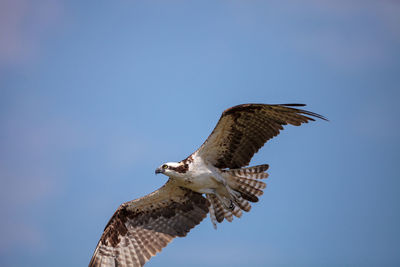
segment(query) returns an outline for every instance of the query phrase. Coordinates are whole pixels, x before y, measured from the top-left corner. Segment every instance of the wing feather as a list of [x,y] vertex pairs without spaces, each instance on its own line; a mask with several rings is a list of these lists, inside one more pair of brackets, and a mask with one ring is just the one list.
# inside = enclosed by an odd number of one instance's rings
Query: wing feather
[[190,190],[176,186],[171,179],[165,185],[156,191],[144,197],[131,201],[125,203],[120,206],[109,221],[90,261],[89,267],[111,266],[130,267],[142,266],[153,256],[160,251],[174,238],[178,236],[183,237],[195,226],[201,222],[207,215],[209,208],[209,202],[200,194]]
[[291,124],[297,126],[310,121],[315,121],[313,117],[326,120],[326,118],[318,114],[308,111],[296,108],[294,107],[301,107],[305,104],[281,104],[277,105],[259,104],[243,104],[225,110],[213,131],[204,143],[194,154],[201,157],[215,166],[219,168],[239,168],[248,165],[253,156],[267,141],[276,136],[283,130],[283,125]]

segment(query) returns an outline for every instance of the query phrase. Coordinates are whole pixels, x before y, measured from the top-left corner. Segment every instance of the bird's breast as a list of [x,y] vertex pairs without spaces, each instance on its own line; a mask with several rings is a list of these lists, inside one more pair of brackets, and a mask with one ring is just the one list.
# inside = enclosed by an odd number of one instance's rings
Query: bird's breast
[[214,189],[218,187],[218,183],[216,181],[213,177],[212,172],[208,170],[202,171],[201,171],[197,169],[196,171],[188,171],[180,180],[183,186],[196,192],[201,193],[209,193],[214,192]]

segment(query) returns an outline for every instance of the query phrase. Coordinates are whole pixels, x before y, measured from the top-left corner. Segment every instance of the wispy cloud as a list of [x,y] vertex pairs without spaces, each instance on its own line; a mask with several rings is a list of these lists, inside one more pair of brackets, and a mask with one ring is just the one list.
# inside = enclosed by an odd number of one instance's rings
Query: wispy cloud
[[1,226],[0,233],[2,237],[0,240],[0,255],[9,253],[11,251],[16,247],[26,250],[27,249],[34,252],[37,252],[43,249],[45,245],[44,242],[42,233],[35,227],[29,224],[25,223],[20,220],[14,221],[7,221],[3,222]]
[[1,0],[0,5],[0,67],[9,66],[17,66],[28,62],[36,57],[40,49],[40,45],[48,33],[56,29],[57,22],[59,22],[62,11],[62,1],[58,0],[57,1],[43,0],[38,1],[20,0]]

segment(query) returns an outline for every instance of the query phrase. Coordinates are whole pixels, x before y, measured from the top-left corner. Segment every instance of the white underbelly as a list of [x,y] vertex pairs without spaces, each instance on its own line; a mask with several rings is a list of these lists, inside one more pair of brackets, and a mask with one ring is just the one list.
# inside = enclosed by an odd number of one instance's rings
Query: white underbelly
[[212,175],[212,173],[204,173],[202,174],[193,176],[189,175],[188,175],[182,179],[180,179],[182,183],[183,182],[182,186],[192,190],[199,193],[214,193],[215,191],[220,185],[217,181]]

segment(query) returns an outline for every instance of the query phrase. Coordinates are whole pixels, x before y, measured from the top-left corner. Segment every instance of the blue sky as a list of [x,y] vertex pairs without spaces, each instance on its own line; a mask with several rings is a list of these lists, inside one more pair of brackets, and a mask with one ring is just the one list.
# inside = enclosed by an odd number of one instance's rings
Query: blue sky
[[265,194],[249,213],[231,223],[222,223],[216,232],[207,218],[185,238],[176,239],[146,266],[279,266],[398,266],[400,262],[400,184],[397,166],[400,157],[398,108],[400,75],[400,4],[395,1],[315,1],[155,1],[55,1],[3,0],[0,4],[0,211],[0,266],[86,266],[105,225],[119,204],[154,191],[166,181],[166,177],[154,175],[154,169],[163,162],[181,160],[195,150],[211,132],[223,110],[239,103],[306,103],[308,109],[328,117],[330,122],[319,121],[299,127],[289,127],[266,145],[253,159],[252,164],[270,163],[270,176]]

